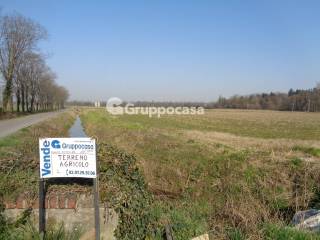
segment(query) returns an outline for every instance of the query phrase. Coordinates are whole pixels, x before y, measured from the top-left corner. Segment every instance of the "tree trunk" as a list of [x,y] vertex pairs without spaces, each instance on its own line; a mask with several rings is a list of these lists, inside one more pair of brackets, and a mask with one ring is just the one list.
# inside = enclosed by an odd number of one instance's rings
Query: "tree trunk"
[[13,82],[12,84],[12,79],[10,79],[6,81],[5,90],[4,88],[3,97],[3,107],[5,111],[12,110],[13,110],[11,105],[12,103],[12,88]]
[[34,107],[34,95],[31,96],[30,107],[30,112],[32,112]]
[[21,102],[22,100],[21,104],[22,108],[22,112],[25,112],[25,90],[23,85],[22,84],[21,93]]
[[21,100],[20,95],[20,91],[18,87],[16,94],[17,101],[16,106],[17,104],[17,112],[20,112],[20,104]]
[[29,107],[28,98],[28,91],[26,91],[25,98],[26,107],[26,111],[29,111]]
[[26,105],[26,111],[30,111],[30,105],[29,107],[30,102],[29,99],[30,99],[29,97],[30,93],[29,95],[29,89],[27,85],[26,87],[26,91],[25,95],[26,101],[25,99]]

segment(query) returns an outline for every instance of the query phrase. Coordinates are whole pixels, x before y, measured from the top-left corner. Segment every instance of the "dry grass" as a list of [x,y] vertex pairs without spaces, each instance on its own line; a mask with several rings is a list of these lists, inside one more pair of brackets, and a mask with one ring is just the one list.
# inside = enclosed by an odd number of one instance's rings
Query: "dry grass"
[[251,239],[261,239],[263,235],[263,224],[287,222],[296,210],[305,209],[319,200],[315,194],[318,188],[319,170],[318,163],[320,156],[316,154],[320,145],[320,113],[300,113],[264,111],[218,110],[207,111],[204,116],[165,116],[159,119],[140,115],[136,116],[110,116],[103,110],[84,110],[81,116],[87,133],[101,141],[106,141],[136,155],[150,190],[159,202],[161,215],[178,226],[183,225],[190,230],[185,236],[183,230],[176,230],[177,239],[195,236],[205,229],[214,235],[217,240],[227,238],[229,229],[237,229]]
[[68,111],[58,115],[58,116],[21,130],[14,134],[0,140],[0,176],[1,180],[0,185],[0,195],[6,198],[13,198],[22,193],[24,193],[34,198],[37,193],[37,186],[39,170],[39,162],[38,139],[42,137],[64,137],[68,136],[68,131],[75,118],[75,113]]
[[245,137],[233,135],[233,134],[217,132],[206,132],[194,130],[181,131],[182,135],[189,139],[193,139],[207,145],[209,147],[215,146],[218,144],[222,144],[233,148],[239,150],[248,150],[251,152],[269,152],[271,159],[280,161],[289,159],[294,157],[298,157],[306,161],[311,162],[316,162],[320,158],[317,156],[313,156],[309,154],[302,152],[295,151],[296,146],[300,146],[303,148],[313,148],[320,149],[320,141],[316,140],[283,139],[269,139],[250,137]]

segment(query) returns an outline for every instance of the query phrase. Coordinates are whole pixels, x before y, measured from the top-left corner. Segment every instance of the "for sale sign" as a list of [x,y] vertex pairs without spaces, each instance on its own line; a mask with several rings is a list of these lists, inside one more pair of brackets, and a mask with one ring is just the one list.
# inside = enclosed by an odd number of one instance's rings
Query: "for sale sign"
[[95,140],[90,138],[43,138],[39,140],[40,162],[40,178],[68,177],[92,178],[96,178],[96,149]]

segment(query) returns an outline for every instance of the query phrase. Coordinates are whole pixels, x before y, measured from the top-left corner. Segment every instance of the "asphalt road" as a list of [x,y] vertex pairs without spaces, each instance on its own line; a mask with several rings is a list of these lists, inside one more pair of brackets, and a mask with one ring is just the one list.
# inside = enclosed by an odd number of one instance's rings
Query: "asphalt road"
[[57,112],[53,112],[39,113],[21,117],[5,120],[0,120],[0,138],[7,136],[21,129],[40,122],[52,117],[57,116],[57,115],[62,113],[64,111],[55,111]]

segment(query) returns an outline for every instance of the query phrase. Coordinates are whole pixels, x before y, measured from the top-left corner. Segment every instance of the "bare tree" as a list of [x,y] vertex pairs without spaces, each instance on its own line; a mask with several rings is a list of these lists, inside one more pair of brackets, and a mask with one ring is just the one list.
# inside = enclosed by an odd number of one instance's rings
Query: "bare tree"
[[34,111],[59,109],[64,107],[64,103],[67,99],[69,94],[67,90],[63,87],[56,84],[55,80],[56,76],[50,69],[46,64],[42,56],[32,52],[28,52],[24,55],[22,63],[19,66],[15,79],[15,91],[16,95],[17,111],[19,111],[21,104],[22,111],[25,111],[25,109],[31,112]]
[[38,24],[33,21],[18,14],[13,14],[11,15],[5,15],[0,18],[0,71],[2,74],[5,81],[5,85],[3,93],[3,106],[4,110],[13,110],[13,85],[14,77],[18,68],[22,61],[23,56],[26,52],[31,51],[36,49],[36,45],[39,40],[46,38],[47,35],[45,29]]

